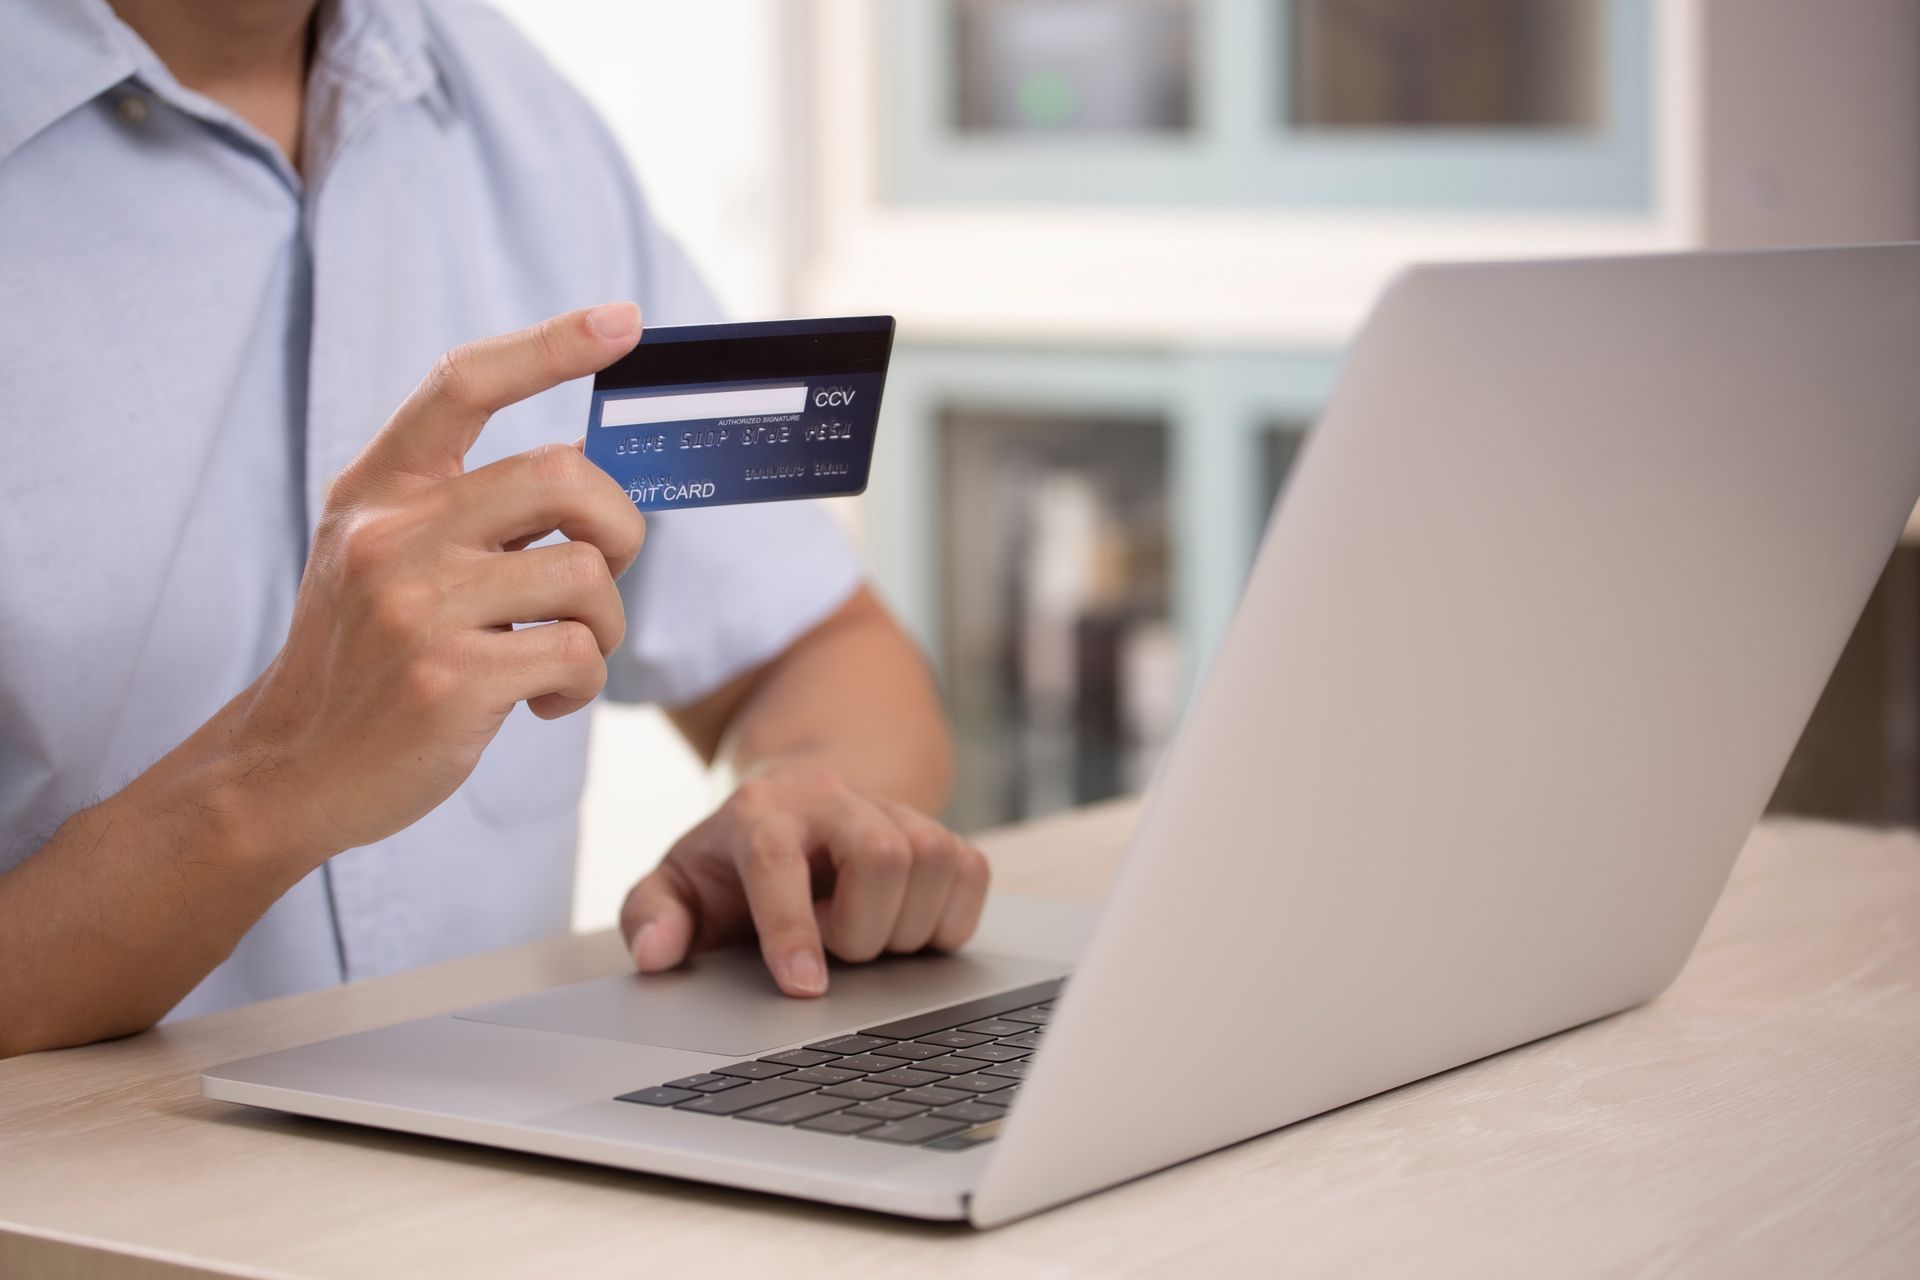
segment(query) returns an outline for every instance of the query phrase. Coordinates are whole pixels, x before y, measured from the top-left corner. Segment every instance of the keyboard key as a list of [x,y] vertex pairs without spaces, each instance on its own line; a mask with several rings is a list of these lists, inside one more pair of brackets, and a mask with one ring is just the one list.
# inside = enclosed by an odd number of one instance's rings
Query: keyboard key
[[[1012,1088],[992,1093],[984,1099],[995,1105],[1011,1108],[1022,1087],[1016,1084]],[[994,1077],[983,1077],[988,1080]]]
[[849,1114],[860,1117],[884,1121],[893,1121],[920,1114],[929,1108],[905,1103],[892,1099],[885,1099],[862,1104],[851,1109]]
[[884,1056],[909,1060],[929,1059],[943,1056],[948,1050],[943,1047],[912,1042],[901,1042],[883,1046],[872,1050],[874,1056]]
[[618,1096],[614,1100],[658,1107],[666,1107],[703,1096],[695,1090],[661,1086],[642,1089]]
[[942,1107],[954,1105],[976,1096],[966,1091],[948,1088],[943,1085],[930,1085],[897,1094],[896,1100],[929,1107]]
[[738,1088],[717,1094],[702,1094],[678,1106],[678,1111],[702,1114],[728,1116],[762,1105],[798,1095],[812,1092],[815,1086],[781,1080],[763,1080],[749,1083]]
[[864,1074],[894,1069],[900,1066],[900,1059],[880,1057],[870,1054],[862,1054],[837,1058],[826,1064],[836,1069],[852,1071]]
[[848,1035],[807,1045],[807,1049],[838,1055],[852,1055],[866,1053],[883,1045],[891,1043],[891,1038],[868,1035]]
[[946,1075],[966,1074],[981,1069],[982,1063],[955,1056],[949,1056],[927,1060],[914,1064],[917,1070],[936,1072]]
[[1050,1017],[1047,1006],[1033,1006],[1028,1008],[1016,1010],[998,1015],[1001,1020],[1025,1023],[1035,1025],[1046,1025]]
[[970,1124],[976,1124],[1003,1119],[1006,1113],[1004,1109],[986,1103],[969,1101],[934,1112],[937,1118],[963,1121]]
[[997,1064],[983,1068],[981,1074],[992,1076],[999,1076],[1015,1080],[1024,1080],[1032,1067],[1032,1062],[1023,1061]]
[[822,1094],[856,1101],[869,1101],[902,1092],[901,1087],[877,1084],[869,1080],[856,1080],[844,1084],[836,1085],[821,1090]]
[[952,1135],[926,1144],[928,1150],[953,1151],[962,1151],[992,1141],[999,1135],[999,1123],[991,1123],[979,1126],[966,1132]]
[[780,1125],[794,1124],[846,1108],[850,1105],[847,1100],[823,1096],[817,1093],[797,1096],[738,1113],[738,1119]]
[[979,1073],[969,1075],[948,1077],[941,1082],[944,1086],[951,1089],[962,1090],[972,1094],[994,1093],[1012,1086],[1014,1082],[1005,1078]]
[[667,1088],[689,1089],[701,1092],[716,1092],[736,1087],[743,1083],[740,1079],[708,1073],[697,1074],[667,1082]]
[[912,1118],[897,1121],[860,1133],[861,1138],[906,1145],[916,1145],[949,1135],[967,1127],[960,1122],[939,1120],[929,1116],[917,1116]]
[[998,1018],[990,1018],[966,1024],[959,1029],[993,1037],[1016,1035],[1030,1030],[1030,1024],[1006,1021]]
[[969,1047],[988,1042],[992,1038],[976,1033],[958,1030],[950,1030],[920,1037],[919,1043],[939,1046],[950,1049]]
[[1006,1062],[1019,1060],[1028,1057],[1030,1050],[1008,1046],[1002,1043],[982,1045],[970,1048],[956,1050],[953,1056],[960,1059],[969,1059],[987,1062]]
[[1041,1029],[1036,1027],[1021,1035],[1004,1037],[997,1042],[1006,1046],[1031,1050],[1039,1048],[1040,1043]]
[[921,1039],[930,1033],[952,1029],[965,1023],[1009,1010],[1029,1007],[1052,999],[1065,980],[1051,980],[1039,984],[965,1002],[867,1029],[865,1034],[895,1040]]
[[879,1083],[911,1088],[940,1082],[944,1078],[941,1073],[921,1070],[914,1068],[902,1067],[873,1075],[870,1079]]
[[818,1085],[836,1085],[860,1079],[860,1073],[830,1066],[815,1066],[796,1071],[786,1078]]
[[874,1119],[852,1115],[845,1112],[833,1112],[800,1123],[796,1128],[833,1134],[852,1135],[875,1127],[884,1122]]
[[968,1134],[960,1133],[924,1144],[923,1149],[930,1151],[947,1152],[958,1152],[968,1150],[991,1139],[972,1139]]
[[747,1080],[763,1080],[787,1074],[794,1070],[793,1067],[770,1062],[748,1061],[717,1068],[715,1073]]
[[798,1068],[814,1067],[831,1060],[835,1054],[805,1049],[794,1049],[775,1054],[767,1055],[762,1061],[777,1063]]

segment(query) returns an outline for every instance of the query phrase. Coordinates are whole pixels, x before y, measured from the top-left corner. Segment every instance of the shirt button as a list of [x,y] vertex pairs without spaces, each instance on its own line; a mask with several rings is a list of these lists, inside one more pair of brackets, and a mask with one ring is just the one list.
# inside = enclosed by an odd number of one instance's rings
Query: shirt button
[[139,124],[147,118],[149,109],[145,98],[132,94],[127,94],[120,97],[116,104],[117,113],[126,123]]

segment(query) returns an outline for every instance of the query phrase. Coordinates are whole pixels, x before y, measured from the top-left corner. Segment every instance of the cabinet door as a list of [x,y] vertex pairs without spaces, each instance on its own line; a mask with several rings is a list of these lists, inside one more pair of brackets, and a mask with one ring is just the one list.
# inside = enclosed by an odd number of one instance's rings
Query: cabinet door
[[951,408],[938,425],[941,650],[960,752],[953,818],[965,828],[1044,813],[1139,790],[1173,727],[1184,691],[1172,619],[1167,423],[1151,417]]
[[1648,0],[926,0],[880,6],[886,115],[885,191],[894,201],[963,203],[1024,201],[1341,208],[1637,211],[1651,207],[1653,29]]

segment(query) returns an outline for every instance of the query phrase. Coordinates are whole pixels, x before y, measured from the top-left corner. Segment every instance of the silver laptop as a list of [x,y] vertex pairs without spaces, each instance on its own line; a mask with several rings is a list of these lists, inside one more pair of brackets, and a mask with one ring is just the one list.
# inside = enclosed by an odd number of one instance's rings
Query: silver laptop
[[1920,247],[1891,247],[1416,269],[1394,284],[1366,327],[1265,540],[1238,613],[1151,791],[1121,871],[1098,911],[1028,899],[999,899],[967,952],[841,970],[823,1001],[781,999],[750,950],[712,954],[675,976],[610,978],[237,1062],[202,1076],[210,1098],[914,1216],[993,1226],[1655,997],[1680,971],[1920,491]]

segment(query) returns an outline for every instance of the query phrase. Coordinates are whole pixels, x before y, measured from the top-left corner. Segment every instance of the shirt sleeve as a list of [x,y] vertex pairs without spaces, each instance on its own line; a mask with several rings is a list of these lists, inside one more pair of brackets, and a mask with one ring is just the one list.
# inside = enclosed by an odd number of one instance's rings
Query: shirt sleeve
[[[802,500],[651,514],[641,555],[620,582],[629,625],[624,650],[609,659],[608,696],[615,700],[680,705],[696,700],[739,674],[776,656],[847,600],[863,579],[857,560],[840,527],[819,503]],[[640,297],[645,323],[677,325],[721,320],[721,307],[684,252],[652,219],[636,187],[630,186],[642,278]]]
[[609,697],[677,706],[694,700],[736,675],[774,657],[847,600],[862,578],[845,538],[829,516],[812,503],[769,503],[668,513],[650,518],[646,546],[622,582],[629,634],[619,662],[609,662]]

